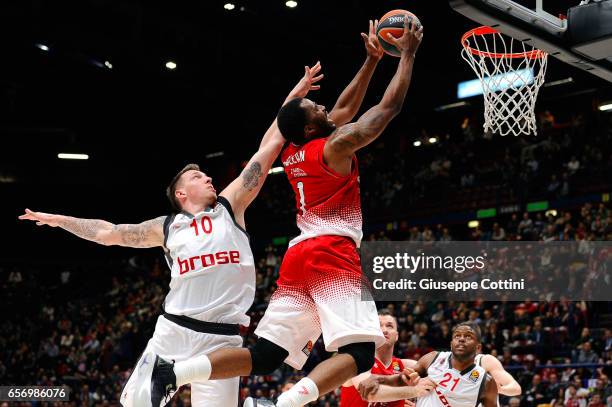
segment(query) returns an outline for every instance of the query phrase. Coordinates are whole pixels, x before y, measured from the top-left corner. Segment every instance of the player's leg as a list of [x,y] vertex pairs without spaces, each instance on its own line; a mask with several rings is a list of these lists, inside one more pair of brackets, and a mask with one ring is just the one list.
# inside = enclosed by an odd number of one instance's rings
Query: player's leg
[[278,407],[299,406],[315,400],[320,396],[340,386],[347,380],[363,372],[370,370],[374,362],[375,347],[384,343],[384,337],[381,332],[375,305],[372,300],[362,300],[363,283],[359,257],[352,241],[341,237],[327,236],[312,240],[312,246],[306,260],[307,273],[309,284],[309,292],[316,305],[325,344],[328,351],[338,351],[337,355],[321,363],[304,379],[296,384],[292,389],[280,396],[277,403]]
[[204,382],[196,382],[191,384],[191,402],[194,407],[219,407],[238,406],[239,386],[239,377],[232,378],[220,380],[216,380]]
[[[237,351],[242,350],[243,338],[236,332],[223,332],[219,330],[230,329],[219,324],[212,328],[210,324],[200,324],[196,321],[171,321],[162,315],[158,324],[167,329],[156,337],[155,346],[147,354],[151,363],[146,369],[140,369],[139,374],[136,379],[133,403],[134,407],[157,407],[170,401],[173,393],[185,383],[178,380],[174,370],[175,362],[181,364],[187,361],[194,362],[186,369],[196,377],[203,373],[198,363],[202,360],[201,356],[222,348],[229,348]],[[172,347],[172,352],[160,353],[158,349],[166,349]],[[206,375],[210,375],[210,369],[207,370]],[[238,392],[237,385],[233,391]],[[196,382],[199,380],[192,380],[189,382]]]
[[[180,342],[180,332],[176,332],[170,323],[162,317],[158,317],[154,333],[136,364],[131,374],[122,391],[120,398],[120,403],[125,407],[137,406],[139,404],[137,394],[139,390],[139,379],[150,373],[155,362],[155,354],[170,359],[176,357],[178,350],[176,344]],[[171,398],[175,391],[171,391],[168,396]]]

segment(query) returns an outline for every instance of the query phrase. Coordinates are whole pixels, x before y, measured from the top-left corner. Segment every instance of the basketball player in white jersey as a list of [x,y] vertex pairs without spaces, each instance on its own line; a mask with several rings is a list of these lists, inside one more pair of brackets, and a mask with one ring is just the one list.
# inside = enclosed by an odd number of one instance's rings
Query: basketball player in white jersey
[[[431,352],[418,360],[415,370],[420,377],[425,377],[437,384],[434,391],[417,399],[417,407],[473,407],[481,403],[486,407],[497,407],[498,388],[502,388],[506,392],[517,394],[515,387],[516,383],[513,378],[509,381],[497,371],[496,375],[504,380],[505,386],[498,384],[494,378],[489,374],[483,364],[486,355],[479,354],[481,346],[480,328],[476,324],[467,322],[456,325],[453,330],[450,352]],[[404,398],[412,393],[411,389],[405,386],[393,387],[389,385],[395,381],[378,376],[367,379],[360,384],[359,389],[363,398],[373,402],[383,402],[396,400]],[[521,394],[519,385],[517,393]]]
[[[137,224],[113,224],[102,220],[77,218],[27,210],[19,219],[35,221],[38,226],[46,225],[66,230],[81,238],[105,245],[117,245],[136,248],[163,247],[171,272],[170,290],[164,301],[164,313],[158,319],[153,336],[136,365],[120,397],[122,406],[132,406],[137,388],[135,384],[138,377],[149,372],[156,365],[163,370],[162,359],[150,357],[155,353],[164,358],[180,361],[221,348],[240,348],[243,344],[238,325],[249,326],[249,318],[246,314],[254,300],[255,284],[255,264],[245,227],[244,213],[261,188],[270,168],[285,142],[275,121],[263,137],[259,148],[239,177],[230,184],[217,196],[210,177],[194,164],[187,165],[175,176],[167,190],[168,198],[177,213],[160,217]],[[192,404],[196,406],[217,407],[237,406],[238,402],[238,377],[224,380],[191,383]],[[306,67],[304,76],[292,91],[286,101],[305,95],[311,90],[318,89],[320,63],[311,68]],[[168,401],[177,388],[160,389]]]

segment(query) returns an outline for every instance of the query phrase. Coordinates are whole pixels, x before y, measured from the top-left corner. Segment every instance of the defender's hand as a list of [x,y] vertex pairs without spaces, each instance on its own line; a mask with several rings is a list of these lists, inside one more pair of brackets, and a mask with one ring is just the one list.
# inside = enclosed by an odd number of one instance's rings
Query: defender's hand
[[49,214],[41,212],[35,212],[25,208],[25,214],[19,216],[19,220],[28,220],[35,221],[37,226],[41,226],[46,225],[53,227],[59,226],[59,215]]
[[368,378],[360,382],[357,390],[363,400],[367,400],[368,396],[376,394],[379,388],[379,384],[378,380],[374,377],[368,377]]
[[434,382],[427,378],[424,378],[419,380],[415,387],[416,391],[417,392],[416,397],[422,397],[428,395],[430,391],[431,391],[437,386]]
[[302,98],[306,96],[311,90],[316,90],[320,89],[320,85],[314,85],[318,82],[325,76],[322,74],[318,75],[321,69],[321,64],[322,63],[318,62],[312,67],[305,66],[305,74],[296,85],[290,93],[288,99],[298,98],[298,97]]
[[401,374],[401,379],[406,385],[413,386],[417,384],[420,379],[419,375],[414,369],[408,368],[404,368],[403,372]]

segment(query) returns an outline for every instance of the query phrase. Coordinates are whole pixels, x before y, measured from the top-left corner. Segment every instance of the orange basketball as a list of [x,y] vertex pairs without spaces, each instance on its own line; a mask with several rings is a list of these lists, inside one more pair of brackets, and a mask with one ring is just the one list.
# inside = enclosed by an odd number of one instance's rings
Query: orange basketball
[[412,13],[408,11],[400,9],[396,9],[388,12],[379,20],[379,24],[377,30],[377,35],[380,43],[385,53],[396,57],[400,57],[400,53],[396,47],[387,41],[387,37],[389,33],[395,38],[399,38],[403,35],[404,18],[406,14],[411,22],[416,23],[417,27],[421,26],[419,19]]

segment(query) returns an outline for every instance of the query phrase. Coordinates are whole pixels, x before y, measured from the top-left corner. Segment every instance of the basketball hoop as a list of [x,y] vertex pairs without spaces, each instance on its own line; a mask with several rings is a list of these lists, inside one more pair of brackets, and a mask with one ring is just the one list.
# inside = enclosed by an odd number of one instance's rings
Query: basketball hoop
[[470,30],[464,34],[461,41],[463,47],[462,56],[470,65],[479,78],[482,86],[485,103],[485,121],[484,126],[485,132],[490,132],[504,136],[510,134],[517,136],[521,134],[537,134],[535,115],[535,104],[538,92],[544,82],[548,53],[536,49],[521,41],[511,38],[488,26],[483,26]]

